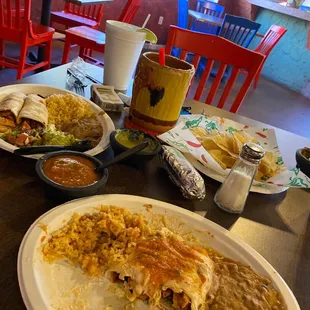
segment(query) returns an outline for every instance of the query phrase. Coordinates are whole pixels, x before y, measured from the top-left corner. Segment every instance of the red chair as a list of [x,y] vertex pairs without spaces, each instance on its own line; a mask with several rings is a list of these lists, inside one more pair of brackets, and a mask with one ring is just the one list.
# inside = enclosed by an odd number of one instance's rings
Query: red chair
[[[86,54],[87,49],[88,50],[96,51],[104,54],[105,48],[105,33],[99,31],[88,27],[82,26],[66,29],[66,38],[64,50],[63,55],[62,64],[68,63],[69,54],[71,45],[76,45],[80,46],[79,56],[85,60],[88,60],[92,62],[97,65],[103,66],[104,64],[100,61]],[[128,0],[119,18],[119,21],[127,23],[131,23],[137,12],[141,4],[142,0]]]
[[[273,25],[272,25],[267,32],[256,49],[254,50],[257,52],[266,56],[263,63],[261,67],[257,73],[254,80],[254,88],[256,89],[257,87],[259,78],[265,62],[267,58],[268,57],[275,46],[284,35],[287,31],[287,29],[281,26]],[[241,73],[246,74],[248,72],[244,71]]]
[[[52,27],[54,23],[64,25],[66,29],[69,28],[79,26],[87,26],[94,29],[98,29],[100,25],[103,15],[103,10],[104,4],[90,5],[85,5],[81,6],[77,5],[67,2],[63,11],[59,12],[51,12],[51,19],[50,24]],[[61,33],[65,33],[65,29],[58,29],[57,27],[57,31]]]
[[205,69],[202,74],[199,84],[194,97],[195,100],[199,100],[202,94],[207,81],[208,81],[214,62],[220,63],[220,65],[214,81],[206,100],[206,104],[211,104],[215,96],[227,66],[233,66],[232,75],[230,76],[217,106],[219,109],[223,107],[241,69],[248,71],[249,73],[238,93],[230,109],[231,112],[236,113],[238,110],[255,76],[263,63],[265,56],[250,50],[244,48],[221,37],[182,29],[175,26],[170,26],[166,47],[167,54],[171,54],[172,48],[175,47],[182,49],[180,59],[185,60],[188,52],[194,53],[193,64],[196,70],[201,57],[206,57],[207,61]]
[[[42,67],[45,69],[49,69],[50,65],[52,46],[52,39],[55,29],[38,24],[33,24],[30,18],[31,6],[31,0],[24,0],[24,8],[21,7],[22,0],[12,0],[8,1],[0,0],[0,67],[7,67],[17,69],[17,79],[21,79],[24,74]],[[45,52],[44,61],[33,65],[26,62],[27,53],[28,47],[38,45],[41,47],[45,46]],[[20,44],[20,54],[19,61],[5,56],[5,41],[12,41]]]

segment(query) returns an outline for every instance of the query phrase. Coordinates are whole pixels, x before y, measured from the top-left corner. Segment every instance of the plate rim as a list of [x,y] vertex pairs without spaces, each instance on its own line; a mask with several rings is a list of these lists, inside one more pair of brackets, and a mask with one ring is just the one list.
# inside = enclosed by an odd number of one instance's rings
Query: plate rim
[[[55,87],[50,85],[25,83],[25,84],[19,83],[21,84],[16,84],[8,85],[0,87],[0,95],[5,93],[5,89],[10,89],[14,88],[14,91],[18,91],[18,87],[24,88],[31,87],[31,88],[36,87],[54,90],[59,91],[74,95],[86,101],[95,110],[99,113],[103,111],[105,114],[101,115],[102,119],[106,124],[107,128],[107,137],[102,137],[99,143],[96,147],[89,150],[84,153],[94,156],[99,154],[106,150],[110,146],[109,137],[110,133],[115,130],[115,126],[112,120],[108,114],[101,108],[89,99],[64,88]],[[3,150],[14,154],[14,150],[19,148],[12,145],[1,139],[0,140],[0,148]],[[34,159],[38,159],[45,154],[36,154],[32,155],[22,155],[22,157]]]
[[[224,179],[227,176],[218,174],[218,177],[213,174],[217,173],[212,174],[207,172],[209,169],[201,164],[201,163],[190,154],[183,154],[186,158],[194,167],[196,169],[204,175],[205,175],[221,183],[223,183]],[[260,186],[252,185],[250,191],[251,192],[270,195],[277,194],[287,191],[290,187],[282,187],[274,186],[274,190],[271,189],[271,185],[270,188],[265,188]]]
[[[155,204],[160,208],[176,211],[177,215],[180,214],[206,224],[219,232],[226,239],[237,245],[241,248],[258,264],[270,275],[273,283],[276,283],[283,298],[286,302],[287,300],[291,303],[285,306],[294,306],[295,310],[300,310],[300,307],[293,293],[287,284],[281,276],[269,262],[252,247],[240,238],[216,223],[191,211],[163,201],[151,198],[133,195],[117,194],[108,194],[106,195],[99,195],[73,200],[60,205],[46,212],[34,221],[25,234],[19,248],[17,262],[17,267],[18,281],[22,297],[27,309],[43,309],[34,307],[26,291],[25,280],[22,279],[23,273],[23,264],[25,261],[23,260],[24,250],[28,239],[33,230],[42,219],[55,213],[53,218],[57,218],[62,213],[81,207],[81,205],[86,203],[103,204],[107,201],[107,204],[111,200],[141,201],[140,204]],[[33,270],[33,263],[31,259],[32,268]],[[30,264],[27,260],[25,264]],[[38,289],[36,294],[39,294]]]

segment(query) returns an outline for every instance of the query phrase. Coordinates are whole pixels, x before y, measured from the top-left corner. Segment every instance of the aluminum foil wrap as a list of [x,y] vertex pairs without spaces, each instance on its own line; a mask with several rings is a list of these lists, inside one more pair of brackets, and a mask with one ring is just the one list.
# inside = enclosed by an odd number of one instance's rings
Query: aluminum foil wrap
[[203,178],[200,175],[180,151],[170,146],[162,146],[160,156],[164,166],[168,173],[171,180],[180,188],[182,193],[185,198],[192,199],[197,199],[202,200],[205,198],[206,194],[205,186]]

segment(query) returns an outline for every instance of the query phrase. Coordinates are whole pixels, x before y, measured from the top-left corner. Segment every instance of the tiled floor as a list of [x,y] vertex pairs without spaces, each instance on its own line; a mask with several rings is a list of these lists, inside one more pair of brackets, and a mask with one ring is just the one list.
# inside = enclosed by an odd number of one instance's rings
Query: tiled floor
[[[238,113],[244,116],[281,128],[309,138],[310,138],[310,100],[277,84],[274,83],[261,77],[257,90],[251,89],[247,95]],[[0,70],[0,85],[8,84],[16,79],[16,71],[9,69]],[[58,42],[54,46],[52,58],[52,63],[60,64],[62,55],[62,43]],[[19,55],[19,51],[16,45],[11,44],[7,44],[7,53],[10,57],[18,59]],[[229,99],[228,108],[235,95],[241,80],[232,91],[232,95]],[[77,51],[75,48],[71,53],[71,59],[77,56]],[[99,55],[96,55],[97,58],[103,58]],[[208,90],[207,86],[205,93],[206,94]],[[192,96],[192,91],[189,95]]]

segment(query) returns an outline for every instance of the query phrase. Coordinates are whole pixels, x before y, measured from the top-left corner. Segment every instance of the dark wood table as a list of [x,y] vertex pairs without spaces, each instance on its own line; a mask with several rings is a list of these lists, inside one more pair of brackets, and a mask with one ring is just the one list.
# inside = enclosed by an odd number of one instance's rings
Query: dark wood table
[[[244,212],[239,216],[226,213],[220,210],[213,202],[214,195],[220,184],[208,177],[204,177],[207,190],[207,197],[202,201],[185,200],[178,188],[172,184],[158,158],[154,158],[151,162],[139,168],[120,164],[109,168],[110,176],[106,187],[101,190],[100,194],[128,194],[144,196],[168,202],[198,213],[228,229],[234,234],[248,243],[272,264],[285,280],[296,295],[302,309],[310,309],[310,224],[309,220],[310,206],[310,190],[290,189],[284,193],[274,195],[250,194]],[[63,202],[55,197],[49,197],[44,193],[43,186],[36,176],[34,169],[35,161],[18,157],[4,151],[0,150],[0,259],[1,265],[0,288],[0,309],[14,310],[25,309],[18,286],[16,267],[18,249],[24,235],[28,228],[40,215]],[[310,140],[279,129],[275,128],[280,148],[288,165],[293,167],[295,149],[310,144]],[[18,83],[37,83],[51,85],[64,88],[66,79],[66,65],[23,79]],[[232,119],[248,125],[270,127],[271,126],[210,106],[191,100],[187,100],[185,105],[191,105],[194,113],[201,113],[204,106],[207,113]],[[88,64],[86,68],[87,73],[100,80],[103,75],[102,69]],[[110,113],[117,127],[122,126],[124,114]],[[97,157],[103,160],[114,156],[110,148]],[[89,88],[84,94],[89,98]]]

